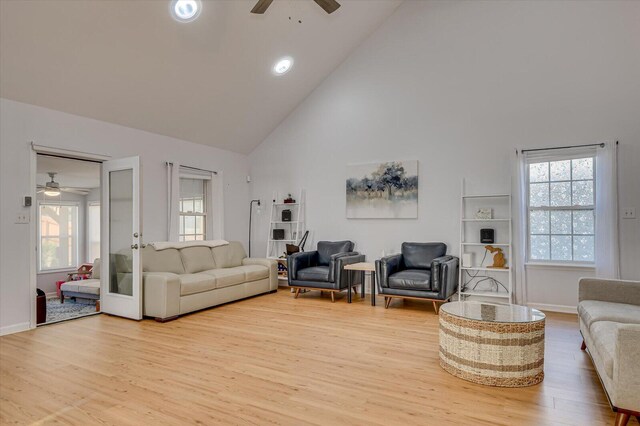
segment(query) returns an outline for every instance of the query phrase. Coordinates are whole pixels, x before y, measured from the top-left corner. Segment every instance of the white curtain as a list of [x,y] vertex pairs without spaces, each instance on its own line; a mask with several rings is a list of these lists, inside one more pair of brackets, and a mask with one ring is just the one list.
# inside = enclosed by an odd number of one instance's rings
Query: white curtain
[[610,278],[615,279],[620,278],[619,259],[618,203],[617,166],[617,144],[613,142],[606,142],[603,147],[597,149],[596,160],[595,220],[596,227],[595,248],[596,276],[603,278]]
[[514,258],[516,263],[515,268],[515,287],[514,291],[515,301],[517,304],[526,305],[527,301],[526,271],[525,266],[526,262],[527,244],[527,187],[527,179],[526,175],[527,171],[527,159],[526,154],[521,151],[516,151],[516,193],[514,198],[515,204],[515,225]]
[[177,242],[179,238],[179,202],[180,180],[180,164],[167,162],[167,222],[168,226],[167,235],[167,241]]

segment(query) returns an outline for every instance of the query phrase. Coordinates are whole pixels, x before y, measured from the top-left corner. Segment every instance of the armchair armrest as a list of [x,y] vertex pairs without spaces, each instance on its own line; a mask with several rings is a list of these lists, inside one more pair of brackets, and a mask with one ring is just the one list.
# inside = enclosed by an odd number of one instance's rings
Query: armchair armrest
[[615,393],[612,397],[612,403],[619,408],[635,410],[636,411],[640,410],[640,382],[637,377],[640,377],[640,324],[620,324],[617,330],[616,349],[616,360],[614,364],[613,377]]
[[586,300],[594,300],[629,304],[640,305],[640,281],[635,281],[613,280],[594,278],[581,278],[579,282],[579,302]]
[[[334,277],[333,283],[336,283],[337,288],[341,289],[342,288],[348,287],[349,273],[356,272],[358,271],[345,271],[343,266],[350,264],[364,262],[365,258],[365,255],[354,252],[350,252],[341,256],[337,256],[335,260],[332,259],[332,265],[330,265],[330,282],[332,273]],[[361,279],[357,279],[352,282],[353,285],[358,285],[362,282]],[[362,272],[356,276],[362,277]]]
[[289,285],[292,279],[297,279],[297,271],[301,269],[308,268],[313,266],[317,266],[318,258],[318,251],[310,251],[308,252],[300,252],[292,254],[287,257],[287,262]]
[[[329,271],[329,275],[328,280],[331,282],[336,282],[336,276],[338,275],[336,271],[338,264],[337,260],[340,258],[352,256],[360,254],[357,252],[340,252],[342,253],[337,253],[330,256]],[[357,262],[352,262],[355,263]]]
[[388,279],[390,275],[401,270],[402,260],[402,254],[398,254],[389,256],[376,260],[376,273],[378,278],[378,282],[381,287],[388,287]]
[[244,258],[242,261],[242,265],[258,265],[267,267],[269,270],[269,274],[270,290],[277,290],[278,286],[278,265],[276,261],[272,259],[262,258]]
[[145,272],[143,275],[143,313],[144,315],[163,319],[180,315],[180,301],[181,287],[178,274],[166,272]]
[[[459,270],[459,259],[454,256],[445,256],[449,259],[436,262],[432,263],[432,277],[439,276],[439,297],[441,300],[445,300],[452,296],[457,291],[459,276],[458,274]],[[433,270],[434,266],[438,271]]]
[[431,271],[432,291],[439,291],[442,285],[442,279],[441,274],[442,270],[441,265],[446,262],[453,258],[452,256],[447,255],[439,257],[432,260],[431,265]]

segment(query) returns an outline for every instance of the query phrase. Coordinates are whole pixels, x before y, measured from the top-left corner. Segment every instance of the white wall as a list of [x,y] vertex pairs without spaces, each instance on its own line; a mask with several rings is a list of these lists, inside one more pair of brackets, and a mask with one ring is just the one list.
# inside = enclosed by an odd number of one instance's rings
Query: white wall
[[[640,208],[640,2],[455,2],[405,1],[396,12],[308,97],[250,156],[253,197],[269,202],[273,190],[292,192],[303,186],[307,192],[307,220],[316,240],[352,238],[369,259],[378,258],[383,250],[398,249],[402,241],[445,241],[453,253],[459,253],[459,201],[461,177],[471,180],[470,192],[499,192],[510,188],[515,149],[572,145],[608,140],[620,140],[621,206]],[[346,164],[418,158],[420,179],[418,220],[346,220],[345,215]],[[577,278],[593,272],[585,269],[548,269],[529,269],[529,303],[575,307],[577,300]],[[637,220],[621,220],[622,270],[624,278],[640,278],[640,232]],[[264,208],[254,234],[255,247],[264,252],[268,215]]]
[[7,100],[0,99],[0,210],[0,334],[27,327],[30,318],[29,273],[31,266],[28,258],[34,243],[29,239],[29,225],[14,223],[17,213],[30,212],[31,219],[35,218],[34,208],[26,209],[22,207],[22,196],[30,194],[30,142],[55,147],[109,155],[115,158],[139,155],[142,161],[144,242],[165,240],[167,232],[166,217],[166,178],[165,161],[175,161],[183,164],[222,172],[224,181],[225,223],[225,238],[233,240],[240,240],[246,245],[249,190],[246,178],[248,171],[247,156],[120,126]]

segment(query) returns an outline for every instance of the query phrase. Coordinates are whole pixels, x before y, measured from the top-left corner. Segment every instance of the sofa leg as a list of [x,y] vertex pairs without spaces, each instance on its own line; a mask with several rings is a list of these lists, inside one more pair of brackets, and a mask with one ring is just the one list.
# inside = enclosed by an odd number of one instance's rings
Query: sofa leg
[[390,297],[385,297],[385,309],[388,309],[392,300],[392,298]]
[[300,291],[300,288],[296,288],[295,291],[295,293],[294,298],[297,299],[299,295]]
[[60,295],[61,304],[64,303],[64,292],[62,291],[61,290]]
[[100,312],[100,300],[96,300],[96,312]]
[[438,314],[438,305],[436,301],[431,302],[433,303],[434,310],[436,315]]
[[160,318],[158,317],[154,318],[156,322],[163,323],[175,320],[176,319],[180,316],[177,315],[175,316],[173,316],[164,318]]
[[584,340],[583,339],[581,346],[581,350],[584,350],[582,351],[586,350],[586,344]]
[[615,422],[615,426],[626,426],[630,418],[630,414],[625,412],[618,411],[616,417]]
[[331,297],[332,303],[335,303],[335,292],[329,292],[331,293]]

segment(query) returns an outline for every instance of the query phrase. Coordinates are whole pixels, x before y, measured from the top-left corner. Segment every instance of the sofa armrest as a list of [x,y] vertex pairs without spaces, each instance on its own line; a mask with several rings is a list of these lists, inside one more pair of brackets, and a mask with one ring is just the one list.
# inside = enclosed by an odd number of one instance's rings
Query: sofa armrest
[[616,280],[593,278],[581,278],[579,282],[579,302],[586,300],[594,300],[637,305],[640,305],[640,281],[632,281]]
[[242,265],[258,265],[268,267],[269,271],[270,290],[277,290],[278,286],[278,265],[276,260],[264,258],[244,258],[242,261]]
[[289,284],[291,284],[291,280],[297,279],[297,271],[306,268],[317,266],[318,260],[318,251],[310,251],[308,252],[300,252],[292,254],[287,257],[287,263]]
[[401,270],[402,258],[402,254],[398,254],[389,256],[376,260],[376,272],[378,280],[379,286],[388,288],[388,280],[389,276]]
[[[459,259],[454,256],[449,256],[448,260],[438,262],[437,266],[440,279],[439,298],[442,300],[446,300],[456,293],[458,287],[459,275]],[[432,268],[432,274],[436,273]]]
[[[350,256],[355,256],[359,254],[358,252],[340,252],[342,253],[337,253],[330,256],[329,269],[329,276],[328,278],[329,282],[336,282],[336,278],[338,275],[337,269],[339,268],[338,266],[337,259]],[[357,262],[352,262],[355,263]]]
[[640,324],[620,324],[617,330],[616,349],[616,358],[614,362],[613,381],[614,381],[615,395],[611,401],[619,408],[636,411],[640,411]]
[[[334,268],[334,281],[338,289],[340,289],[348,287],[349,275],[350,271],[344,271],[344,265],[353,264],[365,261],[365,255],[354,252],[350,252],[349,254],[336,257],[335,264],[331,266]],[[351,284],[358,285],[363,281],[361,279],[357,279]],[[360,272],[359,277],[364,276]],[[331,268],[329,273],[332,274]],[[335,262],[332,259],[332,264]]]
[[180,315],[180,307],[181,287],[178,274],[166,272],[144,272],[143,277],[143,315],[163,319]]

